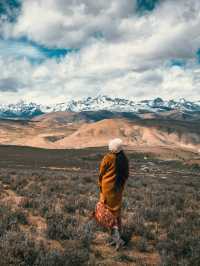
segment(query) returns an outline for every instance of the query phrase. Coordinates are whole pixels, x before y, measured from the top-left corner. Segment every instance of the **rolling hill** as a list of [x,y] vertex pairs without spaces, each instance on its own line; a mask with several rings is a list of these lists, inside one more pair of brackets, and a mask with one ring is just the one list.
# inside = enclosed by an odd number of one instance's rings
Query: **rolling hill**
[[177,120],[170,118],[159,116],[153,116],[150,114],[143,118],[124,112],[120,113],[118,112],[100,111],[92,112],[89,111],[85,112],[56,112],[40,115],[28,121],[4,120],[0,120],[0,144],[5,145],[13,145],[37,147],[52,149],[58,149],[81,148],[106,146],[110,138],[118,137],[122,138],[126,146],[130,149],[142,149],[160,147],[171,149],[183,149],[193,151],[198,153],[200,149],[200,125],[198,121],[193,121]]

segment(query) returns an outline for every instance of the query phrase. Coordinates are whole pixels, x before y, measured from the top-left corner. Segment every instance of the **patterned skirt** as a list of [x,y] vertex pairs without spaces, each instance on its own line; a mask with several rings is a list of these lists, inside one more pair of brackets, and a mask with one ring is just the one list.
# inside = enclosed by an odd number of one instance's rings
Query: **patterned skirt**
[[96,204],[95,212],[93,214],[94,217],[99,224],[107,228],[108,228],[118,227],[120,230],[121,226],[121,216],[119,215],[118,217],[114,216],[107,206],[106,205],[106,204],[100,201]]

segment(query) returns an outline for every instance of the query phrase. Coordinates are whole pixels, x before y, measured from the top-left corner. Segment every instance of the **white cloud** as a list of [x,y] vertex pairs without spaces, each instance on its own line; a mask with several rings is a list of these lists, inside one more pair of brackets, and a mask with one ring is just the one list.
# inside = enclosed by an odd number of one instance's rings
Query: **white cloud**
[[[63,0],[24,0],[21,13],[15,25],[5,24],[2,31],[6,36],[19,37],[25,36],[34,41],[49,47],[72,48],[81,48],[78,52],[69,54],[61,60],[49,59],[38,65],[33,65],[25,59],[21,60],[15,59],[12,50],[2,46],[3,54],[1,52],[0,67],[4,79],[14,77],[26,86],[16,92],[0,92],[3,96],[0,101],[10,101],[14,99],[14,93],[17,100],[21,98],[38,102],[56,102],[63,101],[67,98],[77,98],[94,95],[98,93],[137,99],[151,98],[159,96],[167,99],[184,97],[195,100],[200,98],[200,80],[199,65],[195,60],[197,50],[200,46],[200,2],[196,0],[165,0],[152,12],[147,13],[143,16],[139,16],[135,11],[135,0],[113,0],[109,1],[101,0],[87,0],[83,1]],[[173,59],[185,59],[187,64],[183,67],[171,67],[169,62]],[[22,52],[29,54],[33,53],[37,57],[41,57],[37,50],[31,47],[21,47]]]
[[23,83],[22,85],[19,81],[12,78],[6,78],[4,79],[0,79],[0,91],[5,92],[17,92],[20,87],[23,87]]
[[176,66],[172,67],[161,66],[157,66],[154,70],[148,69],[144,71],[130,71],[132,70],[123,71],[117,68],[109,68],[109,64],[98,68],[97,72],[93,70],[92,66],[95,61],[85,61],[84,52],[82,54],[72,54],[59,62],[52,59],[44,62],[40,65],[31,65],[26,59],[25,61],[8,59],[0,60],[0,69],[4,69],[2,76],[5,80],[10,77],[14,77],[21,82],[24,86],[18,89],[18,93],[10,92],[0,92],[0,102],[6,102],[17,101],[20,99],[27,101],[32,101],[40,103],[53,103],[62,102],[68,99],[74,98],[75,99],[87,96],[94,96],[97,94],[106,94],[111,96],[128,97],[137,100],[145,99],[159,96],[167,99],[184,97],[188,99],[197,100],[200,93],[200,77],[199,66],[194,63],[190,67],[181,68]]
[[23,2],[21,14],[18,19],[18,23],[13,27],[13,35],[16,36],[27,35],[28,37],[45,45],[61,47],[78,47],[83,45],[90,40],[100,32],[101,32],[106,39],[113,39],[120,38],[118,27],[122,19],[127,17],[133,13],[135,4],[133,0],[126,0],[122,2],[121,0],[115,0],[107,1],[103,0],[94,2],[93,0],[78,1],[66,0],[68,1],[58,0],[37,0],[35,1],[27,0]]
[[118,42],[123,46],[132,46],[131,53],[137,56],[142,56],[150,58],[160,56],[160,58],[173,57],[192,57],[199,45],[200,37],[200,2],[197,0],[182,0],[174,1],[170,0],[162,1],[159,7],[152,12],[144,16],[138,16],[135,11],[135,1],[131,0],[113,0],[109,1],[103,0],[98,1],[88,0],[81,1],[63,0],[27,0],[23,2],[21,15],[19,16],[18,21],[15,25],[12,32],[13,36],[28,36],[29,38],[48,46],[60,47],[67,48],[84,46],[93,41],[95,36],[102,36],[106,42],[114,44]]

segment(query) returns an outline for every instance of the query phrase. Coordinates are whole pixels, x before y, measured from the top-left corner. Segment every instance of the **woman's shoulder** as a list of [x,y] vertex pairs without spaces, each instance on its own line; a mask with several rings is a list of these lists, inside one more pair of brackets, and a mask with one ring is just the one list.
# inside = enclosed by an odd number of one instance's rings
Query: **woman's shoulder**
[[104,161],[112,161],[116,156],[117,155],[111,152],[108,152],[108,153],[104,155],[104,158],[103,156]]

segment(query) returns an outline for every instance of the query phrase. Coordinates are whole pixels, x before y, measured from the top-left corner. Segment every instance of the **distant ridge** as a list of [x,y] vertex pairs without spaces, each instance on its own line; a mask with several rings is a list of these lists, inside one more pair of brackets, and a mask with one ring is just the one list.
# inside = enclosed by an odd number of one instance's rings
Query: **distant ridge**
[[145,100],[136,102],[134,101],[122,98],[115,98],[106,96],[102,96],[92,97],[83,98],[82,100],[72,100],[57,104],[49,105],[32,103],[26,103],[22,101],[18,103],[14,104],[4,104],[0,105],[0,118],[23,119],[30,119],[39,115],[54,112],[91,112],[98,111],[123,112],[136,113],[134,114],[139,115],[149,113],[157,114],[158,113],[165,113],[169,112],[176,111],[184,115],[191,115],[200,116],[200,101],[196,101],[194,102],[183,99],[177,100],[172,100],[166,101],[160,98],[156,98],[152,100]]

